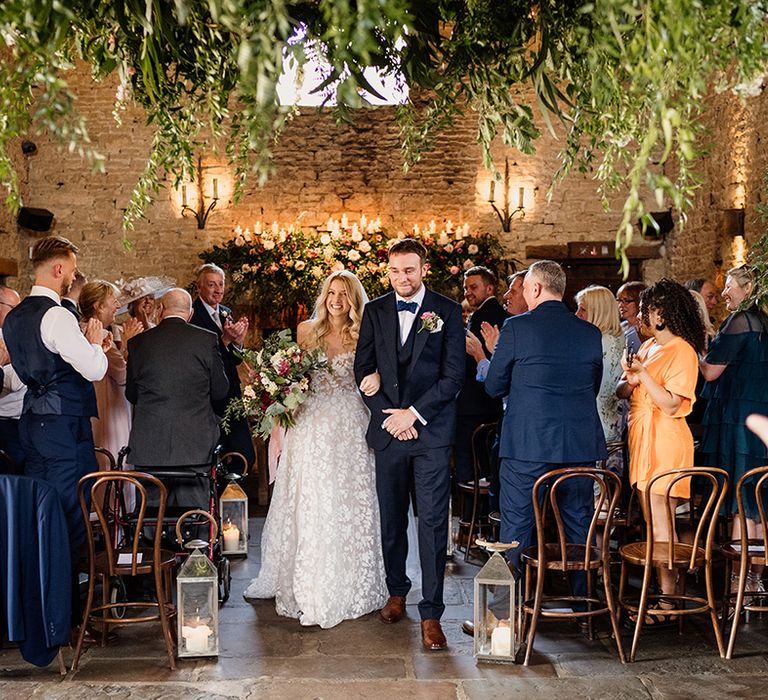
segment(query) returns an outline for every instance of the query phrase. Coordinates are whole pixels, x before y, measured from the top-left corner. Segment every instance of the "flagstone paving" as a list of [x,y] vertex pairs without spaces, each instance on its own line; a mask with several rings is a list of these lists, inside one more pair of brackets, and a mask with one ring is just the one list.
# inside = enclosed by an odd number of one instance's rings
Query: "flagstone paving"
[[0,650],[0,699],[43,698],[75,700],[104,696],[119,700],[268,698],[297,700],[323,698],[385,700],[398,698],[482,700],[562,697],[589,699],[751,698],[762,695],[768,682],[768,620],[755,615],[739,637],[735,660],[720,659],[704,619],[691,621],[682,637],[671,630],[645,633],[636,664],[620,665],[605,624],[598,625],[599,638],[591,642],[569,623],[541,623],[531,667],[478,664],[472,656],[472,640],[460,631],[461,622],[472,615],[472,578],[478,569],[458,558],[448,566],[444,627],[449,643],[448,651],[427,653],[421,649],[417,607],[419,592],[413,589],[408,600],[408,618],[395,625],[383,625],[375,614],[325,630],[303,627],[296,621],[277,617],[272,601],[246,602],[241,594],[260,566],[259,540],[263,518],[253,518],[249,558],[233,562],[232,597],[220,612],[221,653],[217,659],[180,659],[175,673],[168,669],[158,626],[118,627],[119,640],[105,648],[95,647],[84,652],[78,671],[61,678],[55,664],[41,670],[24,663],[15,647]]

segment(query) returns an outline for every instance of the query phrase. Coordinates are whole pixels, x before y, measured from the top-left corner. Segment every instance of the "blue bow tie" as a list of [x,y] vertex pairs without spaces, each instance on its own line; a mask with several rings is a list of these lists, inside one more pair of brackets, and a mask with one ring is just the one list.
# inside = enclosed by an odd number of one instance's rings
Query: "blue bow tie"
[[397,312],[406,311],[415,314],[418,308],[418,304],[414,301],[410,301],[397,300]]

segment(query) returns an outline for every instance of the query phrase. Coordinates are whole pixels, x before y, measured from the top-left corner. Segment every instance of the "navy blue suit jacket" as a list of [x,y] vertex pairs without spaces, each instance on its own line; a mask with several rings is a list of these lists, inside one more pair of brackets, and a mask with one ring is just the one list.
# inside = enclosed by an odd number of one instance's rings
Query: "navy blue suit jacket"
[[600,330],[592,324],[578,318],[560,301],[546,301],[531,311],[508,319],[504,324],[487,373],[485,387],[488,395],[500,397],[509,395],[501,432],[500,457],[524,461],[568,464],[594,461],[607,457],[605,440],[598,414],[596,400],[602,378],[602,347]]
[[372,413],[367,435],[368,445],[377,450],[385,449],[393,437],[380,426],[388,416],[383,410],[389,408],[406,408],[413,405],[427,423],[426,427],[417,420],[415,427],[418,433],[417,447],[431,448],[449,446],[454,440],[456,417],[456,398],[463,384],[465,367],[465,338],[460,306],[455,302],[427,289],[419,314],[415,321],[417,331],[421,325],[420,315],[428,311],[435,312],[443,321],[443,328],[438,332],[431,333],[426,330],[417,332],[412,357],[405,387],[398,386],[397,344],[399,340],[399,325],[394,291],[371,301],[365,306],[355,358],[355,375],[358,385],[367,374],[377,371],[381,374],[381,387],[375,396],[362,398]]

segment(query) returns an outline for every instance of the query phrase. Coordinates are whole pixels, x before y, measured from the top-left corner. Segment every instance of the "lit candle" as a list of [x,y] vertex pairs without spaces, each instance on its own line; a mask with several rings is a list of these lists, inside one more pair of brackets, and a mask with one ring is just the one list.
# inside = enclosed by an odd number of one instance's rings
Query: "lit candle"
[[348,218],[346,214],[343,214],[341,218],[341,228],[344,229],[348,228]]
[[430,233],[434,235],[436,231],[436,225],[434,220],[435,219],[431,220],[429,227]]
[[240,529],[235,525],[229,522],[229,527],[223,527],[224,548],[225,552],[235,552],[239,550],[240,540]]
[[211,628],[204,624],[196,626],[182,626],[182,636],[185,641],[185,647],[188,652],[201,653],[208,651],[208,639],[214,631]]
[[256,235],[261,235],[262,231],[262,225],[260,221],[257,221],[255,225],[254,231]]
[[511,627],[507,626],[498,626],[493,631],[491,637],[491,654],[495,656],[511,656]]
[[187,200],[186,185],[182,184],[182,206],[185,207],[187,206]]
[[217,178],[213,178],[213,199],[218,199],[218,185]]
[[519,190],[519,202],[518,206],[520,209],[524,208],[524,187],[520,187]]
[[495,198],[495,179],[492,178],[490,182],[489,197],[489,202],[494,202]]
[[333,228],[333,220],[330,216],[328,220],[326,223],[326,230],[330,232]]
[[360,219],[360,228],[366,229],[367,217],[363,214]]
[[469,235],[469,224],[467,223],[465,223],[463,227],[463,233],[464,237],[470,236]]

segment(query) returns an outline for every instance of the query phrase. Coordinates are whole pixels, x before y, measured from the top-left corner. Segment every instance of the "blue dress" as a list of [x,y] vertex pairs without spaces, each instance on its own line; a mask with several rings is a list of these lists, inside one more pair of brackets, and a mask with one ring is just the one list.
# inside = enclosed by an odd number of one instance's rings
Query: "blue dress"
[[[701,465],[724,468],[730,475],[731,482],[724,504],[724,513],[736,513],[735,485],[739,478],[752,468],[768,464],[768,450],[762,441],[746,427],[745,420],[750,413],[768,414],[768,316],[754,308],[749,310],[735,312],[725,320],[710,345],[706,360],[709,364],[727,364],[719,379],[706,383],[702,396],[709,401],[703,419],[703,435],[699,452]],[[753,487],[744,491],[744,504],[747,517],[755,520],[758,516]]]

